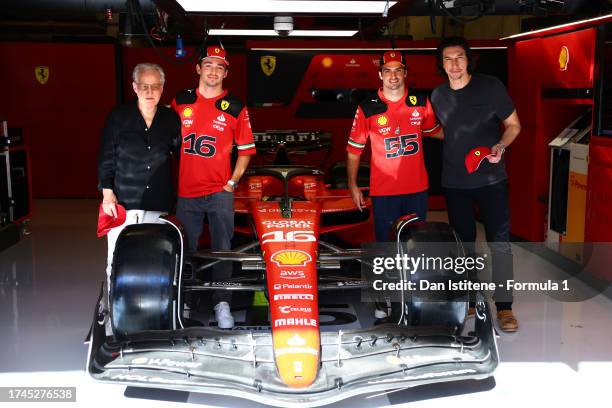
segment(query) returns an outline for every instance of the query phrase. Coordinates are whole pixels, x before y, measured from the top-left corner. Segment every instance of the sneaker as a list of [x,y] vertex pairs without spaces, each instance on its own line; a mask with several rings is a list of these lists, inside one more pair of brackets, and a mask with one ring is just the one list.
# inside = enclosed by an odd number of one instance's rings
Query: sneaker
[[505,332],[516,332],[518,329],[518,322],[512,311],[513,310],[501,310],[497,312],[497,317],[500,329]]
[[383,319],[388,317],[388,315],[385,310],[379,309],[375,309],[374,314],[375,318],[378,319]]
[[231,313],[229,304],[226,302],[219,302],[214,308],[215,314],[215,318],[217,322],[217,326],[222,329],[231,329],[234,325],[234,319]]
[[389,300],[385,300],[383,301],[375,301],[375,306],[374,317],[377,319],[384,319],[388,317],[390,315],[391,311],[391,304]]

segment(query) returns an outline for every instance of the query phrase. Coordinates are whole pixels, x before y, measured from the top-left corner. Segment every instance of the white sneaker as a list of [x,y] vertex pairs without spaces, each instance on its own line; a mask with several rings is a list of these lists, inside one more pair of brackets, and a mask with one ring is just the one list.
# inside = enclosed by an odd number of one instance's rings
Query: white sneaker
[[229,304],[226,302],[219,302],[214,308],[215,314],[215,318],[217,322],[217,327],[224,329],[231,329],[234,325],[234,319],[231,313]]
[[375,304],[375,308],[374,315],[376,319],[383,319],[388,317],[391,311],[391,304],[389,300],[387,299],[386,298],[384,302],[380,301],[376,301]]
[[388,316],[388,315],[384,310],[380,309],[375,309],[374,315],[376,319],[380,319],[387,318]]

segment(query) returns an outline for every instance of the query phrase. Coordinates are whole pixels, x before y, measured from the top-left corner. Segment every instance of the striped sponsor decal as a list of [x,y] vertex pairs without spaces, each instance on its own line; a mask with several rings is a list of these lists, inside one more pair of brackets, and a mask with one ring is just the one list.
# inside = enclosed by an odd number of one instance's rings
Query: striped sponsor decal
[[365,144],[362,144],[355,142],[351,139],[349,139],[348,142],[348,144],[355,148],[362,149],[365,147]]
[[422,132],[425,133],[431,133],[438,129],[440,126],[439,122],[438,124],[437,122],[434,127],[430,129],[423,129]]
[[237,145],[238,150],[245,150],[250,149],[255,147],[255,145],[254,143],[250,143],[250,144],[241,145]]

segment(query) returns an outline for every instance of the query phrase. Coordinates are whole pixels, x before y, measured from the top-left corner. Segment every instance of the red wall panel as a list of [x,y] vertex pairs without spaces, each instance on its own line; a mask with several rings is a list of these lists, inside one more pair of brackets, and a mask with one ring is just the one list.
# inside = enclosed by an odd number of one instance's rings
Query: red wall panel
[[[0,100],[0,115],[7,118],[9,126],[23,128],[25,141],[30,153],[33,197],[37,198],[44,197],[89,197],[98,196],[97,189],[96,160],[100,131],[106,116],[116,102],[114,52],[113,44],[106,44],[16,43],[0,43],[0,85],[3,90],[3,96]],[[36,66],[46,66],[50,69],[48,81],[43,85],[36,80],[34,72]]]
[[604,137],[592,137],[590,142],[589,155],[587,206],[585,233],[585,240],[591,242],[612,242],[612,140]]
[[[542,97],[542,89],[592,88],[595,50],[595,29],[586,29],[580,31],[517,42],[509,50],[509,91],[515,103],[523,128],[521,133],[512,146],[512,157],[521,157],[521,160],[513,160],[508,166],[511,194],[512,233],[522,238],[534,241],[543,241],[544,235],[550,168],[550,152],[548,143],[555,137],[581,113],[590,106],[593,100],[559,99],[546,99]],[[563,45],[569,49],[569,63],[565,70],[560,67],[559,58]]]

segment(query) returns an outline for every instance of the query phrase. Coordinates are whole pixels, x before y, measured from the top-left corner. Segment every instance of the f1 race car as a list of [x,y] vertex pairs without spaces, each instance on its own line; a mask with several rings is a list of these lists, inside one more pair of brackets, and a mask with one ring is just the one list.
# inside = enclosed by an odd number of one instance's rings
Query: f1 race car
[[[498,355],[489,307],[477,292],[474,330],[465,334],[468,297],[426,301],[409,295],[393,303],[391,316],[384,321],[363,320],[360,327],[345,329],[327,325],[320,319],[319,300],[324,294],[357,293],[371,285],[359,269],[368,267],[363,248],[344,248],[338,243],[359,242],[365,229],[372,227],[369,206],[361,213],[354,205],[348,190],[326,186],[323,173],[314,167],[273,165],[250,168],[235,193],[236,232],[251,237],[251,241],[231,251],[199,251],[189,256],[183,254],[183,235],[174,223],[131,225],[123,230],[117,242],[107,306],[101,290],[89,337],[88,372],[98,381],[145,387],[164,388],[239,397],[277,406],[319,406],[360,394],[400,389],[429,383],[490,377],[498,364]],[[223,330],[185,316],[185,297],[207,297],[211,290],[230,290],[234,293],[261,292],[267,297],[266,316],[270,325],[262,330]],[[461,251],[461,244],[446,224],[414,222],[415,216],[399,220],[395,237],[403,249],[420,243],[445,241]],[[218,262],[231,262],[241,268],[228,283],[207,281],[208,271]],[[367,315],[374,316],[374,304],[362,304],[357,295],[356,306],[369,308]],[[437,271],[437,279],[449,279],[453,273]],[[111,321],[112,335],[105,333],[106,319]],[[408,279],[420,278],[417,272]]]

